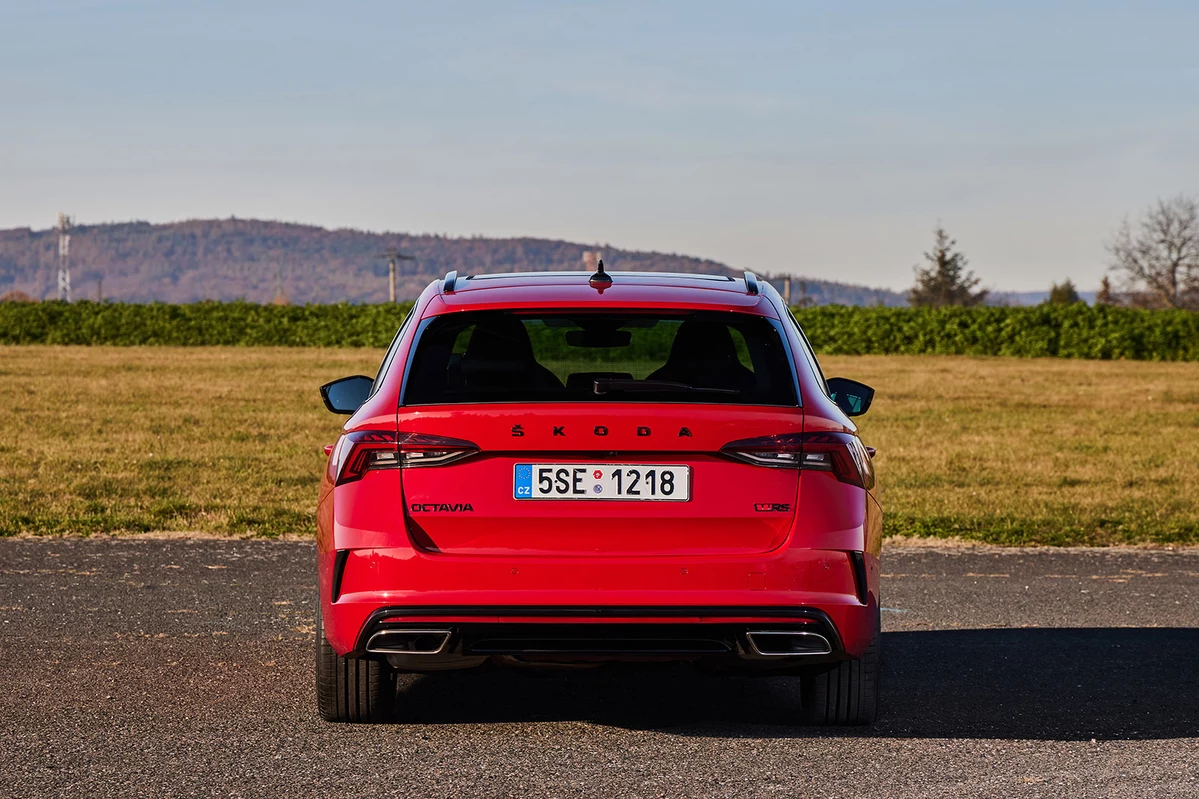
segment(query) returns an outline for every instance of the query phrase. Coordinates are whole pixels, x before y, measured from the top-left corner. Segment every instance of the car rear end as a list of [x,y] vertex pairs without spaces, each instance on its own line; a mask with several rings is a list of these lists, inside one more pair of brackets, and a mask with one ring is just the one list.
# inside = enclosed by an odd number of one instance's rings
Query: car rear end
[[825,673],[862,658],[877,641],[879,522],[870,459],[849,421],[825,390],[801,333],[768,290],[752,295],[741,284],[683,293],[675,304],[631,289],[623,295],[614,288],[529,301],[518,288],[446,292],[443,284],[431,288],[393,347],[369,398],[354,414],[331,454],[320,501],[320,582],[323,637],[335,655],[410,671],[462,668],[488,663],[541,664],[681,660],[741,671]]

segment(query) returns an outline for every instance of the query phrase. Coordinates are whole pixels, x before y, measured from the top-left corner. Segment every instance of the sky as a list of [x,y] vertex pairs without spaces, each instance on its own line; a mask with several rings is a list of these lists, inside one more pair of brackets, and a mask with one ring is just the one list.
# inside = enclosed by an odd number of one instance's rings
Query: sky
[[780,272],[899,289],[908,286],[939,221],[947,228],[985,285],[1000,290],[1041,290],[1065,278],[1093,290],[1107,266],[1105,244],[1117,227],[1161,197],[1199,191],[1199,2],[703,2],[228,2],[65,0],[0,0],[0,227],[50,228],[60,210],[84,223],[238,216],[372,230],[507,237],[534,236],[701,256],[760,272]]

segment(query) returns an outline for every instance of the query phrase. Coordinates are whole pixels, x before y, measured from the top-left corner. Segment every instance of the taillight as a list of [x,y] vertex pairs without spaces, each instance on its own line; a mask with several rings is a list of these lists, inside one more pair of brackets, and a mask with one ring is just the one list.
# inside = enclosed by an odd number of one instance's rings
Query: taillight
[[345,435],[334,454],[337,485],[361,479],[368,471],[443,465],[463,459],[478,452],[477,446],[470,442],[449,438],[417,433],[398,433],[391,431],[356,431]]
[[478,447],[471,442],[438,436],[414,433],[399,433],[400,442],[399,446],[402,468],[409,468],[446,465],[474,455],[478,452]]
[[865,448],[857,437],[847,433],[813,432],[783,434],[733,441],[721,449],[722,454],[751,464],[778,468],[796,468],[802,470],[831,472],[839,481],[870,489],[874,484],[873,467]]

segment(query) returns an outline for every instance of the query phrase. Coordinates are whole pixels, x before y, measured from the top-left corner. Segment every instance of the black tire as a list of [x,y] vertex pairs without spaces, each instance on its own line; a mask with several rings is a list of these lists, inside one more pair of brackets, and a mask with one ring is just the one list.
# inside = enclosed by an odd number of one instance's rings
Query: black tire
[[871,644],[862,657],[810,672],[801,676],[801,718],[804,724],[831,726],[851,726],[872,724],[877,716],[879,704],[879,684],[881,637],[880,625],[877,620]]
[[379,723],[388,721],[392,718],[396,702],[396,672],[386,662],[368,658],[340,657],[331,647],[324,635],[320,607],[318,602],[316,632],[316,682],[318,711],[324,720],[332,722],[365,723]]

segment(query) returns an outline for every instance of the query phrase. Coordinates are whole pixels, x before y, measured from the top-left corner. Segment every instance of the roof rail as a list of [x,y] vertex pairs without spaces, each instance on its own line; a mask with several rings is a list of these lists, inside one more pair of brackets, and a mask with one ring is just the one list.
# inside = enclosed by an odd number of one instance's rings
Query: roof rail
[[749,295],[759,295],[759,288],[756,276],[751,271],[744,271],[744,278],[746,286],[746,293]]
[[448,271],[444,279],[443,288],[444,293],[454,293],[457,276],[457,270]]

